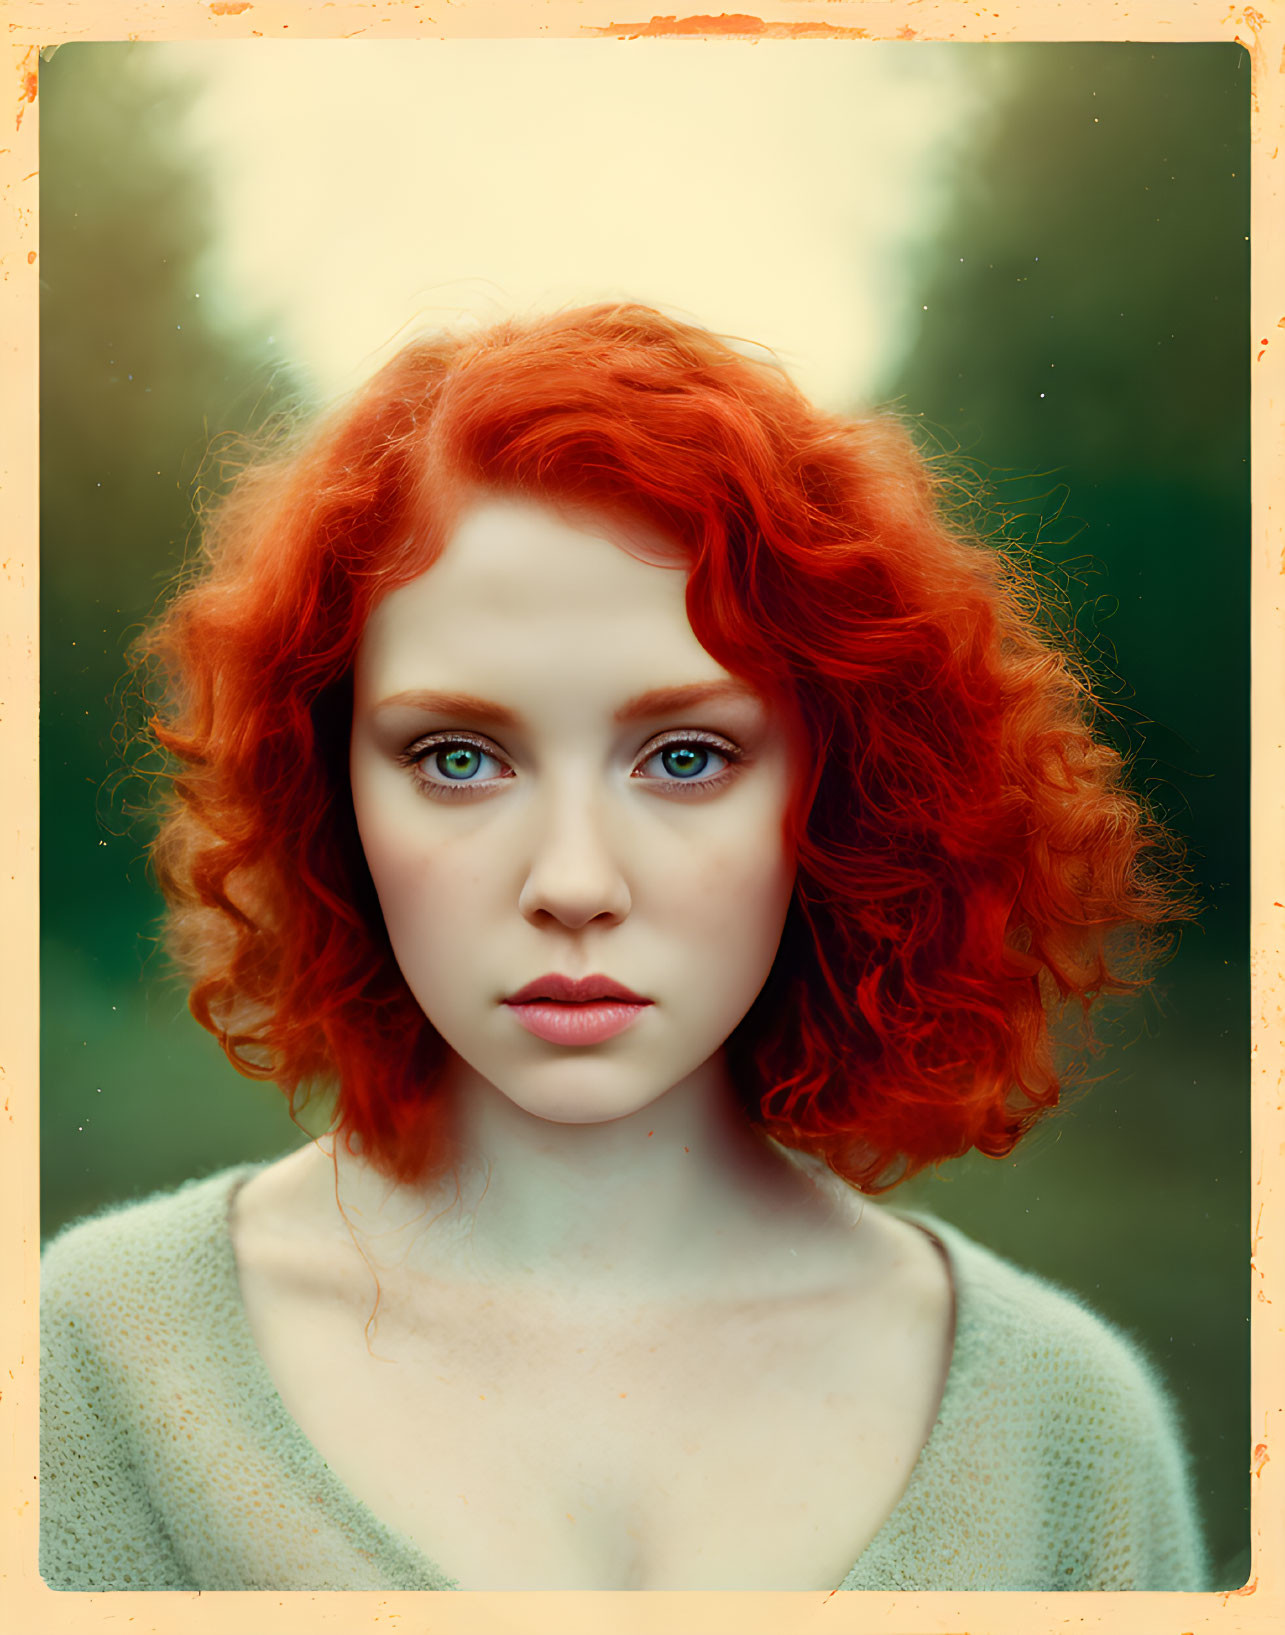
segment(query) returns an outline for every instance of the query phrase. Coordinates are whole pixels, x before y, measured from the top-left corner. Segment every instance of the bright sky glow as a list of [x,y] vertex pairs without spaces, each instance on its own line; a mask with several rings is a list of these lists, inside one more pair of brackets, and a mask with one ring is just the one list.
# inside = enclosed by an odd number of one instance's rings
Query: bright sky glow
[[325,397],[353,386],[410,334],[470,315],[487,321],[508,312],[617,297],[638,298],[772,348],[806,392],[835,409],[858,403],[907,337],[913,297],[907,256],[940,219],[951,163],[977,112],[978,87],[961,72],[960,47],[851,42],[534,40],[220,42],[156,47],[198,81],[190,134],[209,159],[222,228],[220,284]]

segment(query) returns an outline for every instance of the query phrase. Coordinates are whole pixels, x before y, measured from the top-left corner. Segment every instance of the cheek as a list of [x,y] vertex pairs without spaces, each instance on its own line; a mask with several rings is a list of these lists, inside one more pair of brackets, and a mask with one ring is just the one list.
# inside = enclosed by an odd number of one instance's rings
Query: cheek
[[790,900],[794,874],[780,843],[765,837],[760,845],[742,833],[704,859],[702,865],[672,879],[660,915],[663,949],[670,958],[667,1000],[676,1038],[682,1038],[694,1056],[703,1057],[725,1042],[747,1013],[767,979],[776,956]]
[[494,878],[465,847],[440,840],[431,844],[422,833],[422,823],[402,823],[383,817],[360,825],[363,847],[395,957],[413,989],[448,977],[470,935],[485,925],[487,881],[494,887]]
[[695,949],[716,956],[728,972],[772,962],[791,897],[795,870],[782,842],[779,822],[731,827],[713,844],[685,860],[685,866],[673,870],[661,887],[666,915],[672,925],[682,927]]

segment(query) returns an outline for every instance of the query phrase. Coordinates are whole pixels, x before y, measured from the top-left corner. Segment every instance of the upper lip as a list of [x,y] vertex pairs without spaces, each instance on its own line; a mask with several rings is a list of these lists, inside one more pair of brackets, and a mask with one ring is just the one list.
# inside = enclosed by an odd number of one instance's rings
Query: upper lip
[[566,1003],[581,1003],[606,999],[636,1004],[652,1003],[606,975],[594,974],[577,979],[553,972],[535,979],[507,997],[503,1002],[511,1005],[543,1000]]

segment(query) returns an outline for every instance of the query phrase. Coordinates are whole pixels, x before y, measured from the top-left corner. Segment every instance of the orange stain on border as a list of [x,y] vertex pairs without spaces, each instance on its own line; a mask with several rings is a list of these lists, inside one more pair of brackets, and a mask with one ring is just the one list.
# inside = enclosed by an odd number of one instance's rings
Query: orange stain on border
[[19,106],[15,126],[15,131],[20,131],[27,106],[35,101],[38,93],[38,73],[33,61],[37,48],[32,45],[24,54],[19,64]]
[[1234,35],[1236,42],[1246,47],[1250,58],[1251,70],[1250,96],[1253,109],[1257,113],[1259,105],[1258,88],[1260,71],[1263,66],[1261,33],[1266,22],[1263,13],[1250,5],[1242,9],[1240,21],[1252,34],[1252,43],[1244,41],[1239,34]]
[[654,16],[646,23],[615,23],[600,27],[585,27],[584,33],[627,39],[663,36],[718,36],[736,38],[869,38],[869,31],[863,28],[837,25],[820,22],[767,22],[751,14],[698,15],[680,18],[676,16]]
[[252,8],[252,0],[210,0],[209,9],[212,14],[218,16],[233,16],[238,15]]
[[1263,1467],[1271,1459],[1265,1442],[1257,1445],[1254,1450],[1251,1465],[1251,1474],[1256,1477],[1260,1475]]

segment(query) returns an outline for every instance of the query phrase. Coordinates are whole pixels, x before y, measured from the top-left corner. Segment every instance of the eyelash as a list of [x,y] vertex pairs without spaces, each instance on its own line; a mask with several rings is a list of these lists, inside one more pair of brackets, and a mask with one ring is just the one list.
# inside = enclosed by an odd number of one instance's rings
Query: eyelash
[[[506,766],[503,758],[492,743],[464,732],[444,732],[416,740],[398,755],[398,762],[411,771],[420,789],[434,798],[458,799],[468,797],[480,788],[488,788],[515,775],[510,770],[496,779],[440,781],[428,778],[421,768],[428,757],[444,749],[466,745]],[[744,751],[720,736],[699,731],[677,731],[650,743],[630,777],[638,777],[639,769],[669,748],[695,746],[711,750],[728,764],[707,779],[650,778],[641,781],[663,785],[666,790],[685,797],[698,792],[703,794],[725,787],[736,775],[745,758]]]

